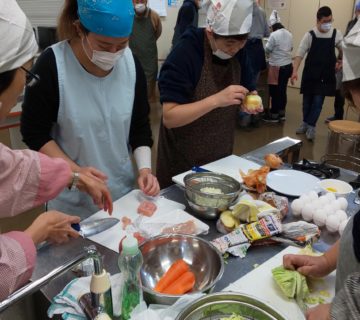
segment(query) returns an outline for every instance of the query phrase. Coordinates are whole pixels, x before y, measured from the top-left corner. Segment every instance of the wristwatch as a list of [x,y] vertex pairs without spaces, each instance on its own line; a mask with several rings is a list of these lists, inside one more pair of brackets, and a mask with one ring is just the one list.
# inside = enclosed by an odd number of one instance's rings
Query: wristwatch
[[69,190],[72,191],[76,190],[77,189],[77,185],[79,181],[80,177],[80,176],[79,172],[73,172],[72,175],[72,181],[70,187],[69,185]]

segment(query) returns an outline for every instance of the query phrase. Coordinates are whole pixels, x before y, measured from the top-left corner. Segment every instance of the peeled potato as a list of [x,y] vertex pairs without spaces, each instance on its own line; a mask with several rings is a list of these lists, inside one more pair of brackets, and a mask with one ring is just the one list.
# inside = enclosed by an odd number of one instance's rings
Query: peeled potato
[[262,105],[263,106],[261,97],[258,95],[247,95],[243,103],[244,107],[250,111],[254,111],[262,109]]

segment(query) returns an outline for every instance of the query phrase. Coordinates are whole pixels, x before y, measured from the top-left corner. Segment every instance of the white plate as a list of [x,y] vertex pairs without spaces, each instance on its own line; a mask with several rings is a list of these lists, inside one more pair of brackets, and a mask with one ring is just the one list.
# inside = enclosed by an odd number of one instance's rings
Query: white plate
[[295,170],[277,170],[269,173],[266,178],[267,186],[275,191],[289,196],[298,197],[305,193],[315,189],[318,189],[318,185],[320,180],[316,177],[307,173]]

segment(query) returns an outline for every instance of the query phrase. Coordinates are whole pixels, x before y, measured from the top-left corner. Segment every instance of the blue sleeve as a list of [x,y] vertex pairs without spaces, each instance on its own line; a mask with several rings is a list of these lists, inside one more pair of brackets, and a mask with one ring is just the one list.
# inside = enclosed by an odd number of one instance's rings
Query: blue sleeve
[[161,69],[158,84],[159,84],[160,98],[161,103],[168,102],[172,102],[180,104],[184,104],[193,102],[194,92],[200,78],[204,61],[203,42],[203,37],[202,40],[198,37],[199,33],[198,29],[190,28],[178,44],[173,49],[167,58]]
[[238,60],[240,64],[241,70],[241,79],[240,84],[246,88],[250,91],[252,91],[256,90],[256,78],[252,69],[251,63],[249,59],[247,54],[247,50],[243,49],[239,51],[238,56]]

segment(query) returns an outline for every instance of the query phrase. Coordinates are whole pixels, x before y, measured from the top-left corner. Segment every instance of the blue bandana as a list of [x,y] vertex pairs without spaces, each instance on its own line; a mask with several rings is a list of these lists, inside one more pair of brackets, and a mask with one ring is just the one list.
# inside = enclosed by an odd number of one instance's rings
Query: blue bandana
[[91,32],[101,35],[111,37],[128,37],[132,31],[134,16],[134,8],[131,0],[78,0],[78,13],[80,21],[85,28]]

